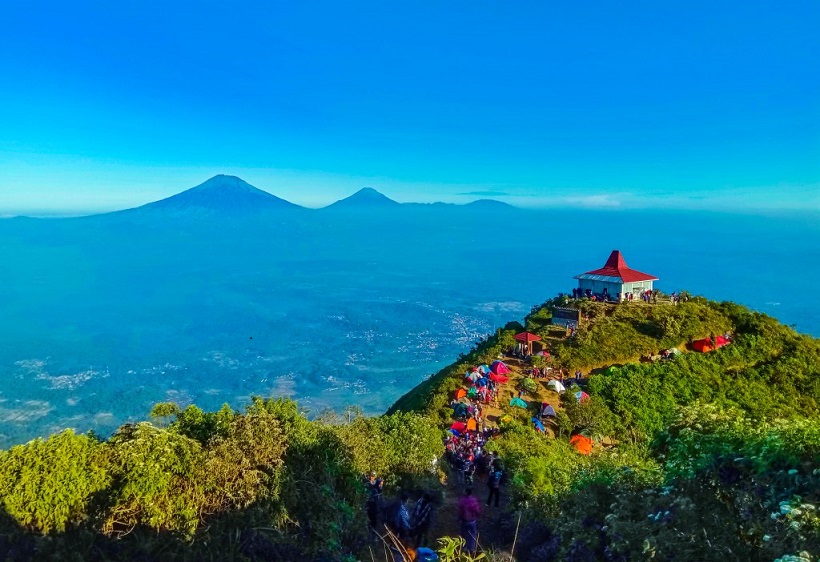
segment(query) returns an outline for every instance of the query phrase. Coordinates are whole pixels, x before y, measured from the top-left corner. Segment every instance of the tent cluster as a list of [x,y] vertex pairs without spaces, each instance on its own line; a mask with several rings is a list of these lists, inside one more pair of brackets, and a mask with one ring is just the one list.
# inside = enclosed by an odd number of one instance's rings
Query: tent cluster
[[460,400],[467,398],[480,401],[485,404],[489,403],[497,397],[498,389],[498,385],[509,381],[509,368],[501,361],[494,361],[491,366],[483,365],[476,366],[465,373],[465,382],[468,388],[461,388],[456,391],[455,399]]
[[455,393],[454,399],[451,403],[455,420],[451,425],[447,436],[444,441],[447,459],[458,477],[460,484],[471,485],[473,476],[477,468],[481,471],[487,468],[489,461],[483,450],[485,444],[498,430],[484,427],[482,405],[497,397],[498,383],[508,381],[506,373],[510,372],[502,362],[498,361],[489,366],[485,365],[476,366],[465,374],[465,381],[469,388],[459,388]]

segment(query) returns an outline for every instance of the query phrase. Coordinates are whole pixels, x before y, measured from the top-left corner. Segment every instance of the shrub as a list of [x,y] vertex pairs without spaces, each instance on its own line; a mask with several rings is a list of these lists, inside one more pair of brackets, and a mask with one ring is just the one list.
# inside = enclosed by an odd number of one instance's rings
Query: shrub
[[86,520],[89,516],[90,504],[94,495],[106,489],[111,484],[111,475],[108,468],[109,446],[85,435],[77,435],[69,429],[45,439],[36,439],[26,444],[13,447],[9,450],[0,452],[0,499],[5,510],[22,526],[43,533],[66,530],[68,525]]

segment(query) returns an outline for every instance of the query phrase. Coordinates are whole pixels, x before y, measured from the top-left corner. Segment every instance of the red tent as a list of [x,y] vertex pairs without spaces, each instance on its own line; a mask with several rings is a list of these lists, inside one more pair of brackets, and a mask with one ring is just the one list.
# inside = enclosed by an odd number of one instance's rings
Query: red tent
[[705,353],[722,347],[729,344],[731,342],[723,336],[717,336],[715,339],[715,344],[716,345],[712,346],[711,338],[704,338],[693,342],[692,346],[694,350]]
[[496,360],[492,363],[491,367],[491,371],[497,375],[505,375],[509,372],[509,368],[501,361]]
[[509,377],[502,375],[494,373],[490,375],[490,379],[495,382],[500,383],[505,383],[509,381]]
[[467,429],[467,425],[465,423],[456,421],[452,424],[450,429],[454,429],[460,432],[460,433],[463,432]]
[[700,352],[707,352],[712,350],[711,342],[710,338],[705,338],[703,339],[694,341],[692,344],[693,350]]
[[578,434],[570,438],[569,442],[580,454],[587,455],[591,454],[593,445],[592,440],[588,437]]

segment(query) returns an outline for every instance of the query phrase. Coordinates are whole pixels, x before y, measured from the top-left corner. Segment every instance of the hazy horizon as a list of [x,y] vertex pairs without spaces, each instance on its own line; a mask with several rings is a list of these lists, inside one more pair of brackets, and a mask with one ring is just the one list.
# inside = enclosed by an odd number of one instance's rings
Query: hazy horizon
[[[815,209],[811,205],[794,208],[789,206],[782,207],[772,204],[762,207],[732,207],[706,208],[695,206],[674,206],[658,207],[609,205],[603,202],[597,204],[593,201],[575,200],[571,197],[565,198],[551,198],[541,204],[522,205],[509,202],[509,198],[492,191],[462,192],[457,201],[445,201],[438,199],[419,199],[399,200],[379,188],[371,186],[362,186],[335,198],[308,205],[298,202],[304,199],[293,200],[284,198],[274,189],[270,189],[249,183],[256,188],[308,209],[315,210],[321,209],[350,196],[362,189],[370,188],[400,203],[418,203],[422,204],[445,203],[460,205],[481,200],[501,201],[523,210],[580,210],[617,212],[622,211],[631,212],[638,211],[667,213],[678,212],[726,213],[740,215],[781,216],[785,217],[794,216],[812,215],[820,213],[820,208]],[[135,208],[174,196],[197,185],[177,187],[175,191],[164,193],[156,199],[145,200],[133,198],[117,199],[118,205],[97,201],[95,206],[59,209],[55,208],[28,208],[0,210],[0,219],[20,217],[41,218],[70,218],[102,214]],[[217,174],[208,179],[216,177],[231,174]]]

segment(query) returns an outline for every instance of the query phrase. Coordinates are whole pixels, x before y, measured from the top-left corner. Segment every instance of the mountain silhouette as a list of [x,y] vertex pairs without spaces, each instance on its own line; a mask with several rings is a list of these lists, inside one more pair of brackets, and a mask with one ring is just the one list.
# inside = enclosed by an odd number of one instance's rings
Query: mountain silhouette
[[468,208],[486,210],[495,210],[516,209],[513,205],[500,201],[491,199],[480,199],[463,205]]
[[162,200],[150,203],[128,211],[137,211],[141,214],[156,212],[163,212],[200,214],[275,211],[304,209],[299,206],[261,190],[234,176],[217,175],[197,186]]
[[338,201],[324,208],[327,209],[364,210],[398,208],[401,204],[391,199],[374,189],[369,187],[365,187],[348,197]]

